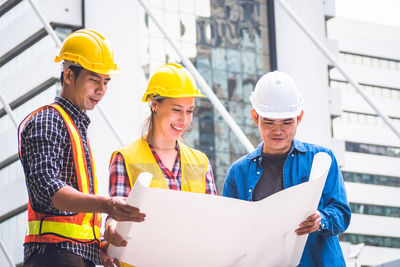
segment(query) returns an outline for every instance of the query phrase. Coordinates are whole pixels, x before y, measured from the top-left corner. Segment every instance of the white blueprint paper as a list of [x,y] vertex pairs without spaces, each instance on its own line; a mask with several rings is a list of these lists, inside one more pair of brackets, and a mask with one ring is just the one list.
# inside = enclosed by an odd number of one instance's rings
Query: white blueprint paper
[[158,267],[163,266],[188,267],[219,267],[232,266],[236,267],[279,266],[295,266],[299,263],[308,234],[299,238],[294,231],[303,220],[316,211],[331,162],[330,156],[325,153],[317,153],[314,158],[309,181],[286,189],[257,202],[251,202],[218,196],[153,188],[148,187],[152,176],[147,173],[141,173],[128,198],[128,202],[132,205],[140,208],[146,215],[145,221],[140,223],[128,222],[118,222],[117,230],[128,242],[127,247],[119,247],[110,246],[108,250],[109,255],[122,261],[140,267]]

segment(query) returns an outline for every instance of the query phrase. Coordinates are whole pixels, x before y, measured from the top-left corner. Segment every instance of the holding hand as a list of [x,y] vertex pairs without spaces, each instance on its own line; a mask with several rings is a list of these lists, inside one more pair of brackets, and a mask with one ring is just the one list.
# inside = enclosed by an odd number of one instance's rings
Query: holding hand
[[103,266],[108,267],[113,267],[115,266],[120,267],[120,262],[116,259],[114,259],[110,257],[107,255],[107,251],[109,244],[107,241],[102,241],[101,243],[100,256],[102,260]]
[[107,202],[107,208],[106,213],[115,220],[118,221],[127,221],[140,222],[144,221],[145,215],[144,213],[141,213],[139,209],[128,204],[127,203],[127,198],[125,197],[111,197]]
[[127,241],[122,238],[117,232],[116,229],[117,221],[113,220],[112,220],[108,222],[105,227],[104,237],[106,241],[107,241],[111,244],[117,247],[124,247],[127,245]]
[[299,228],[295,230],[296,234],[299,236],[306,234],[308,234],[316,231],[319,230],[321,223],[321,217],[319,211],[316,211],[315,213],[306,218],[303,222],[299,224]]

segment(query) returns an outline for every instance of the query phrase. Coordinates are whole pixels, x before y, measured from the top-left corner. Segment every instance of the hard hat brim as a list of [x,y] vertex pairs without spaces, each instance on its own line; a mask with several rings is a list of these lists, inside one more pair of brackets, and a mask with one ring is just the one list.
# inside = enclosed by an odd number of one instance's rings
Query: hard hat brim
[[[119,75],[124,73],[119,69],[117,67],[117,69],[104,72],[96,72],[96,73],[108,75]],[[95,72],[94,70],[93,72]]]
[[[162,97],[169,98],[180,98],[193,97],[197,98],[198,97],[207,97],[207,96],[200,93],[195,95],[193,94],[183,94],[178,96],[174,95],[158,94],[156,94]],[[142,102],[149,102],[153,100],[154,93],[145,93],[142,98]]]
[[[94,69],[90,68],[87,66],[80,64],[82,68],[83,68],[87,70],[91,71],[95,73],[106,75],[119,75],[124,73],[118,68],[113,69],[109,70]],[[67,60],[72,61],[77,63],[79,63],[74,60],[67,59],[57,56],[54,58],[54,62],[59,62],[63,60]]]
[[302,110],[301,108],[300,110],[293,112],[262,112],[254,108],[258,115],[264,118],[275,119],[286,119],[295,118],[299,116],[301,114]]

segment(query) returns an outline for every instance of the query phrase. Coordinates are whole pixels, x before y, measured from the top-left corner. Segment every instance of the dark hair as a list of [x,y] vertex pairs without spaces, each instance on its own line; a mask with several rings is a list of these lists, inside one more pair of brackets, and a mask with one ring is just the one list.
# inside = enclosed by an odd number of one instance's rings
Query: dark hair
[[[72,65],[68,67],[74,74],[75,80],[77,79],[80,73],[83,68],[84,67],[74,66]],[[63,85],[63,77],[64,71],[62,71],[60,77],[61,85]]]

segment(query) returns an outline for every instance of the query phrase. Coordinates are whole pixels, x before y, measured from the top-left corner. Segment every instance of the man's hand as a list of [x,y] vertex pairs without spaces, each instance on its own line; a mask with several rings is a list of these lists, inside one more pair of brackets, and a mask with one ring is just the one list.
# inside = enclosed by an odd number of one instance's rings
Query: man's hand
[[112,220],[108,222],[105,227],[104,236],[105,240],[112,244],[113,245],[119,247],[124,247],[127,245],[127,241],[122,238],[116,231],[116,226],[117,222],[114,220]]
[[118,221],[127,221],[140,222],[144,221],[145,215],[144,213],[141,213],[139,209],[135,207],[128,205],[125,197],[111,197],[107,202],[107,208],[106,213],[115,220]]
[[295,230],[296,234],[299,236],[317,231],[320,227],[321,223],[321,217],[319,211],[315,211],[317,212],[313,214],[306,218],[303,222],[299,224],[299,228]]
[[118,221],[127,221],[140,222],[144,220],[145,216],[138,208],[128,205],[125,197],[110,197],[88,194],[83,193],[70,186],[64,186],[55,193],[51,200],[55,208],[62,210],[80,213],[93,213],[91,212],[105,213],[109,214],[112,218]]
[[115,266],[120,267],[120,262],[116,259],[114,259],[110,257],[107,255],[107,251],[109,244],[107,241],[102,241],[101,243],[100,256],[102,260],[103,265],[106,267],[113,267]]

